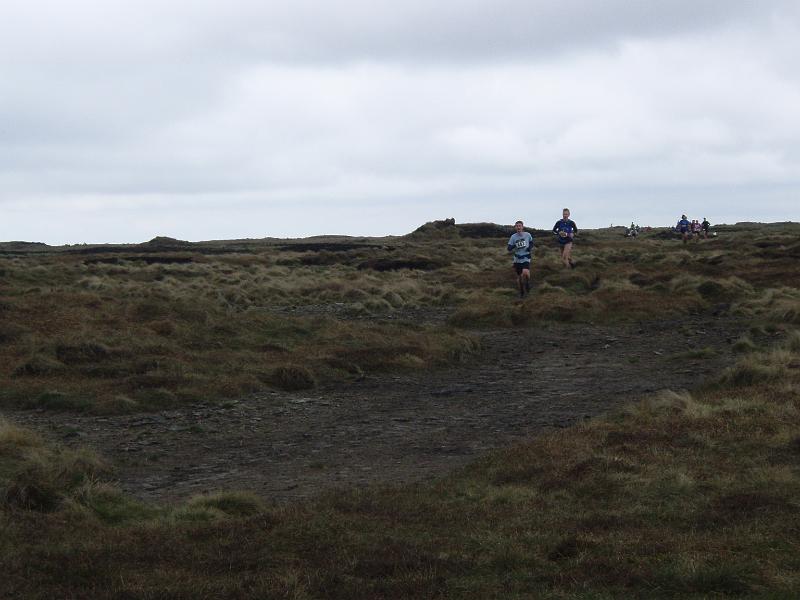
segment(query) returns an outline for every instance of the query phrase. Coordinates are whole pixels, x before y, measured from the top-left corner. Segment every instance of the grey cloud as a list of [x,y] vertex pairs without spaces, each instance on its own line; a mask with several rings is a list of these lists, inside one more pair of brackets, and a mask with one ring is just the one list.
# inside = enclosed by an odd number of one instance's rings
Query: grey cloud
[[749,26],[782,15],[796,16],[797,5],[790,0],[671,0],[666,2],[559,0],[461,0],[382,2],[364,0],[272,2],[238,1],[223,6],[211,0],[157,2],[150,0],[132,3],[119,0],[101,3],[84,0],[48,7],[48,17],[40,17],[38,3],[19,3],[5,14],[0,47],[12,61],[36,60],[58,65],[73,60],[83,60],[85,66],[167,59],[188,64],[249,61],[316,62],[374,60],[444,61],[523,60],[600,45],[612,47],[618,40],[690,33],[744,23]]
[[[469,61],[523,60],[596,46],[612,47],[621,39],[673,35],[723,27],[739,22],[762,21],[789,9],[793,3],[780,0],[762,2],[711,0],[675,0],[668,2],[632,2],[628,0],[609,0],[593,2],[582,0],[534,1],[504,0],[493,2],[453,0],[434,3],[412,2],[386,4],[361,2],[320,4],[307,0],[295,5],[290,13],[269,10],[255,15],[254,25],[242,40],[244,49],[260,54],[266,60],[313,60],[317,61],[373,59]],[[299,13],[307,16],[297,20]]]
[[[306,223],[295,235],[330,232],[401,233],[422,221],[447,215],[478,220],[516,220],[515,208],[533,198],[536,213],[546,212],[547,202],[572,203],[593,223],[602,224],[618,209],[627,214],[643,196],[669,203],[703,197],[721,207],[733,184],[763,195],[759,210],[789,211],[785,188],[800,184],[800,84],[796,57],[800,55],[797,13],[790,2],[626,2],[401,2],[274,3],[190,1],[97,2],[77,1],[49,7],[50,20],[37,18],[37,3],[13,3],[0,26],[0,199],[4,212],[0,237],[43,238],[67,227],[81,232],[82,240],[140,240],[158,232],[192,239],[257,234],[288,234],[280,220]],[[658,217],[655,201],[640,206]],[[156,220],[176,229],[157,229]],[[272,230],[257,229],[267,220]]]

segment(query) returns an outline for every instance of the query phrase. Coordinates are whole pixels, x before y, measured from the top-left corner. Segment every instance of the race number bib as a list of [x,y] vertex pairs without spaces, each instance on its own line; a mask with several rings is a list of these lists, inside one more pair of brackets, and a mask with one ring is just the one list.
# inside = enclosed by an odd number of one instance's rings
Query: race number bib
[[516,247],[519,248],[526,248],[527,246],[527,241],[523,240],[520,240],[516,242]]

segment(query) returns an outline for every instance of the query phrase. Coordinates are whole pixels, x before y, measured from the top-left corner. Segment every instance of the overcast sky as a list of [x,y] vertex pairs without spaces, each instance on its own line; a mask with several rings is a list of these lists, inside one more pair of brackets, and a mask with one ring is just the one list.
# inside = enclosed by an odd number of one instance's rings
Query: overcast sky
[[453,217],[459,222],[485,221],[550,226],[568,205],[578,226],[595,227],[632,221],[659,226],[675,223],[682,212],[714,222],[800,220],[800,4],[795,0],[546,0],[260,1],[156,0],[5,0],[0,23],[0,239],[52,243],[141,242],[160,234],[190,240],[329,234],[378,235],[407,233],[426,221]]

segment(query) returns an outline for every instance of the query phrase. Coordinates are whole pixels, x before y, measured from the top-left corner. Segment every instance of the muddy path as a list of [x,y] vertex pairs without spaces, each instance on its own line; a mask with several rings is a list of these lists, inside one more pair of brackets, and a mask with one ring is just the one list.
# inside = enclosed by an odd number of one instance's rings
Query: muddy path
[[[90,446],[112,461],[121,488],[140,498],[172,502],[206,491],[246,489],[278,501],[310,496],[321,490],[344,486],[415,481],[447,473],[492,449],[504,447],[550,428],[565,427],[661,389],[685,389],[698,384],[732,362],[731,344],[746,326],[729,318],[687,317],[620,326],[568,325],[552,324],[520,331],[494,330],[479,332],[483,349],[479,355],[452,368],[368,377],[361,381],[299,393],[275,392],[259,394],[221,405],[196,405],[155,414],[107,417],[27,411],[7,413],[9,418],[64,443]],[[685,355],[689,350],[711,348],[701,359]]]

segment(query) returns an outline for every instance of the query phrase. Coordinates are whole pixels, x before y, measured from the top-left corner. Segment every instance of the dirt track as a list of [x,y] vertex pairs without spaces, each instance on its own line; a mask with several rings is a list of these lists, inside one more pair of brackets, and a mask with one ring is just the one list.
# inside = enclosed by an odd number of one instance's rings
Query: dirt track
[[[227,405],[197,405],[157,414],[105,417],[27,411],[8,414],[10,418],[65,443],[91,446],[113,462],[121,487],[137,497],[167,501],[179,500],[201,492],[225,489],[249,489],[275,501],[308,496],[322,489],[379,482],[406,482],[445,473],[491,450],[532,436],[547,428],[564,427],[659,389],[682,389],[693,386],[731,361],[730,342],[739,336],[744,326],[729,319],[695,317],[616,327],[550,324],[520,331],[496,330],[481,332],[482,353],[470,362],[451,369],[369,377],[360,382],[302,393],[275,392],[255,395]],[[717,351],[713,357],[698,359],[676,358],[676,354],[707,346]]]

